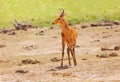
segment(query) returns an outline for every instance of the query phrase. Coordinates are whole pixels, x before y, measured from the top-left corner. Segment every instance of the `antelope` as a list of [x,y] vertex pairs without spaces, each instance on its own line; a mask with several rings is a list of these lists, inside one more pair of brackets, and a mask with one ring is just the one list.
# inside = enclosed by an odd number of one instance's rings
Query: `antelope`
[[55,24],[60,26],[62,30],[61,34],[62,40],[62,54],[61,67],[63,67],[63,63],[64,55],[65,45],[67,45],[67,50],[68,58],[69,66],[71,66],[70,56],[70,52],[71,53],[75,67],[77,64],[77,63],[76,59],[75,54],[76,40],[78,35],[76,30],[71,26],[70,27],[66,19],[65,18],[66,14],[64,13],[64,9],[59,10],[61,11],[59,16],[56,18],[52,24]]

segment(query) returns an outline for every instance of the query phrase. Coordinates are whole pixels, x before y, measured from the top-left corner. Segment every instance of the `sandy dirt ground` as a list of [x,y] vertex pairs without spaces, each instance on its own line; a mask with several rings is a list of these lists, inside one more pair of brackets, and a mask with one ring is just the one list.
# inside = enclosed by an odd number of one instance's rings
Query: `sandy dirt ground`
[[[62,68],[60,67],[61,59],[61,31],[60,27],[55,27],[52,29],[45,29],[43,32],[42,29],[29,29],[26,31],[21,30],[17,31],[15,35],[2,34],[1,32],[0,37],[0,44],[4,45],[6,46],[1,47],[0,50],[0,82],[120,82],[120,49],[115,49],[116,46],[120,46],[120,26],[115,26],[114,28],[108,27],[90,27],[82,29],[79,25],[75,25],[76,29],[78,33],[77,45],[76,48],[76,56],[78,64],[74,67],[72,59],[71,57],[72,66],[68,65],[67,53],[65,53],[64,63],[64,67]],[[112,56],[109,54],[113,54]],[[100,50],[103,49],[105,50]]]

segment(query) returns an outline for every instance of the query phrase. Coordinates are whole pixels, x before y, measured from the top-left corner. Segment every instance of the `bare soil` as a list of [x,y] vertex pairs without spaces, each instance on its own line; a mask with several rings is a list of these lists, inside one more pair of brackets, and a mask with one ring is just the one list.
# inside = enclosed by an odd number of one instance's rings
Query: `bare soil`
[[[5,45],[1,47],[0,48],[0,82],[120,82],[120,48],[119,50],[120,42],[120,26],[115,26],[112,28],[109,26],[92,27],[88,27],[83,29],[79,26],[81,25],[76,25],[75,27],[79,35],[77,40],[76,53],[77,62],[78,62],[77,66],[75,66],[74,67],[72,58],[71,57],[72,66],[68,65],[67,53],[65,53],[64,63],[64,67],[62,68],[60,67],[61,55],[61,30],[59,27],[55,27],[50,29],[43,29],[33,28],[29,29],[26,31],[20,30],[16,31],[15,35],[2,34],[1,32],[0,37],[0,45]],[[104,48],[106,50],[101,50]],[[101,57],[104,56],[105,54],[105,57]]]

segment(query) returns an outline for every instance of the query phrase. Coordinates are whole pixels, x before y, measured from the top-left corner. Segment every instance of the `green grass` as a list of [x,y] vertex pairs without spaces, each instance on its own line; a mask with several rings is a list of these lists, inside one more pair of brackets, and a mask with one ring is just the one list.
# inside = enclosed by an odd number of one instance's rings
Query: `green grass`
[[71,23],[76,24],[86,22],[92,22],[99,21],[104,19],[109,20],[120,20],[120,1],[118,0],[0,0],[0,28],[7,27],[5,28],[9,28],[13,27],[13,20],[16,19],[19,21],[26,21],[38,26],[42,27],[45,26],[50,26],[52,21],[53,21],[59,12],[59,8],[64,8],[68,16],[67,17],[68,21]]

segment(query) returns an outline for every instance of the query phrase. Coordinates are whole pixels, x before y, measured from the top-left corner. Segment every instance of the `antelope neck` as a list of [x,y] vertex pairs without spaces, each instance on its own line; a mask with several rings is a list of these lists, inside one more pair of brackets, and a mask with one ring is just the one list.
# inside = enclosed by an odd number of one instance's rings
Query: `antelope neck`
[[67,31],[70,29],[68,24],[66,23],[64,24],[62,24],[60,25],[62,29],[62,32]]

